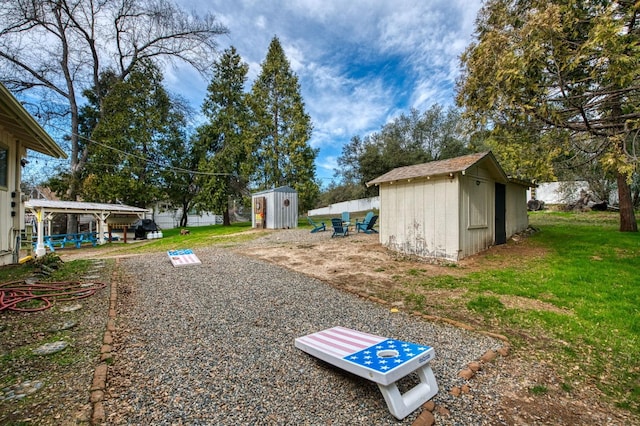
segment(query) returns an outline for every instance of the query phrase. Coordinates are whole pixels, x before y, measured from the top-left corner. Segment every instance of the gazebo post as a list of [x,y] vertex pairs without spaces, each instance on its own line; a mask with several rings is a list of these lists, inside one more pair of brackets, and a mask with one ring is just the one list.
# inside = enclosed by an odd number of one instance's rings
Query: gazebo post
[[44,213],[42,209],[35,210],[35,214],[37,223],[37,243],[35,253],[36,257],[43,257],[46,253],[46,249],[44,243],[44,235],[43,217]]
[[105,239],[104,234],[107,228],[106,221],[109,216],[110,216],[110,212],[101,211],[103,212],[95,213],[94,214],[98,220],[98,225],[97,223],[98,231],[98,242],[101,246],[105,243]]

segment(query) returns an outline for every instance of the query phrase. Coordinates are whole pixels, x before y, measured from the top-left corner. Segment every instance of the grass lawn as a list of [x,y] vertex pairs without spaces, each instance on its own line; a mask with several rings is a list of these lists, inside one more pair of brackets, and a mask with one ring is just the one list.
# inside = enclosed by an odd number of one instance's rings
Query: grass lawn
[[[530,214],[530,224],[540,230],[525,242],[537,255],[511,262],[504,258],[506,267],[487,268],[457,277],[447,276],[424,278],[419,285],[425,288],[446,288],[464,290],[466,295],[460,308],[475,315],[488,330],[503,332],[519,348],[563,366],[560,370],[565,380],[563,388],[570,392],[576,380],[587,380],[595,384],[619,406],[638,413],[640,409],[640,236],[636,233],[622,233],[618,231],[618,215],[611,213],[581,213],[538,212]],[[507,308],[501,299],[510,296],[532,299],[549,304],[557,309],[529,309]],[[496,262],[501,265],[500,259],[487,259]]]

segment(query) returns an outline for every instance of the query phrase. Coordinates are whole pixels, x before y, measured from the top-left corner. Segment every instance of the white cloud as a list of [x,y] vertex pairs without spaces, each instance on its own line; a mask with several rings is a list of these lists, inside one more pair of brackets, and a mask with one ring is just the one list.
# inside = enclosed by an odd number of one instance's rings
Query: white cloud
[[[320,174],[340,152],[343,144],[356,135],[363,136],[379,129],[389,120],[412,107],[425,110],[435,103],[453,104],[455,80],[458,75],[458,57],[470,41],[474,21],[482,0],[397,0],[393,2],[373,2],[366,0],[274,0],[270,1],[250,0],[177,0],[188,10],[206,10],[214,13],[230,30],[230,34],[219,39],[222,49],[233,44],[246,63],[250,64],[249,85],[257,77],[271,40],[275,35],[279,38],[294,72],[298,75],[306,107],[314,122],[313,146],[321,149],[322,154],[317,164]],[[198,88],[203,93],[207,85],[189,77],[187,82],[182,73],[166,74],[174,86],[186,85],[183,92],[197,98]]]

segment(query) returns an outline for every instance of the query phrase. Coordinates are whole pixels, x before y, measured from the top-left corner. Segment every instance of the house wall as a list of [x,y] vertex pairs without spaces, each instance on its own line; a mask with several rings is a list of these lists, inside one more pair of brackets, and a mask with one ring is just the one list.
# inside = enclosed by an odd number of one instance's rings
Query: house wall
[[[297,227],[298,219],[298,203],[297,192],[285,191],[276,189],[272,191],[266,191],[258,193],[252,195],[252,227],[256,228],[255,207],[256,198],[265,197],[266,203],[265,209],[266,211],[266,229],[291,229]],[[288,205],[285,205],[285,200],[288,200]]]
[[519,232],[526,230],[529,225],[527,206],[527,188],[510,182],[506,187],[506,236],[509,238]]
[[390,184],[386,183],[380,185],[380,209],[383,213],[380,217],[380,240],[382,244],[394,250],[408,254],[413,254],[424,257],[433,257],[457,260],[459,247],[459,182],[457,178],[437,177],[439,178],[413,180],[408,182]]
[[466,175],[460,177],[460,251],[457,258],[451,260],[459,260],[489,248],[495,241],[495,180],[491,178],[486,170],[481,168],[474,168],[473,173],[468,171]]
[[25,150],[15,140],[12,134],[4,130],[0,125],[0,146],[3,150],[7,149],[7,180],[6,185],[0,186],[0,265],[4,265],[14,263],[17,259],[19,247],[19,242],[17,239],[20,234],[20,230],[23,225],[23,208],[20,191],[19,193],[21,175],[20,160],[23,155]]

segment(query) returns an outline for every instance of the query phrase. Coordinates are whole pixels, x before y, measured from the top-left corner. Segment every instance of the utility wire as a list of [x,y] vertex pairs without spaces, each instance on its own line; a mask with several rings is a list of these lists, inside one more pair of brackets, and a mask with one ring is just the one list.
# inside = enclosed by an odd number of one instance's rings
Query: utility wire
[[[78,137],[78,138],[90,143],[92,143],[122,154],[145,161],[145,162],[153,164],[159,167],[172,170],[177,172],[208,176],[235,176],[231,173],[225,173],[205,172],[194,170],[190,170],[178,167],[162,164],[158,162],[142,156],[121,150],[99,142],[78,134],[73,134]],[[68,131],[50,124],[50,127],[62,132],[66,132]]]

